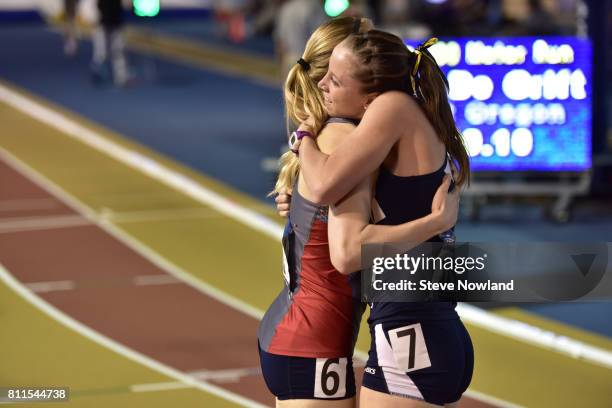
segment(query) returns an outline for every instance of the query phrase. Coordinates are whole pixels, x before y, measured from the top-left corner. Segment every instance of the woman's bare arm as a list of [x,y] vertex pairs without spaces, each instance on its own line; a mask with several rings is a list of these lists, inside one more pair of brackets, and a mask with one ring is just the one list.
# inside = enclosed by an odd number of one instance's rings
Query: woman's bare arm
[[391,149],[405,131],[407,121],[399,118],[409,118],[412,110],[419,109],[415,102],[405,93],[394,91],[390,91],[378,96],[369,106],[360,123],[340,144],[331,155],[327,156],[318,149],[314,140],[310,138],[303,138],[299,150],[301,171],[308,186],[316,202],[329,205],[337,202],[357,185],[361,181],[371,174],[381,165]]
[[459,192],[447,193],[452,179],[447,175],[438,189],[432,203],[432,213],[416,220],[397,225],[380,225],[370,224],[370,211],[372,199],[372,187],[375,180],[371,177],[363,181],[348,195],[336,205],[330,207],[328,226],[328,232],[331,261],[335,268],[342,273],[350,273],[361,269],[361,246],[370,243],[401,243],[406,250],[439,234],[449,229],[456,223],[459,203]]
[[[375,175],[370,175],[362,181],[336,205],[330,207],[328,229],[328,235],[331,260],[335,268],[342,273],[349,273],[359,270],[361,266],[361,245],[369,243],[382,243],[389,242],[402,243],[406,246],[406,250],[450,228],[456,223],[458,213],[459,197],[458,192],[448,194],[451,179],[447,176],[437,191],[432,202],[432,213],[423,217],[403,224],[390,226],[370,224],[371,207],[373,186],[375,182]],[[349,135],[352,127],[346,126],[329,125],[324,129],[325,135],[320,144],[321,149],[327,153],[333,153]]]

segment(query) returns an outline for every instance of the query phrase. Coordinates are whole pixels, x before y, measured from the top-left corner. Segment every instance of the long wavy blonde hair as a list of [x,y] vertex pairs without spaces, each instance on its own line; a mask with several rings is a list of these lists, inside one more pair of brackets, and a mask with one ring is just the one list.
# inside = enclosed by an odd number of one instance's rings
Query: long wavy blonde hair
[[[328,116],[324,106],[323,98],[317,84],[325,75],[328,69],[329,60],[334,47],[347,38],[350,34],[366,32],[373,28],[371,21],[365,18],[341,17],[329,21],[318,27],[307,42],[302,58],[310,66],[307,70],[297,62],[288,73],[284,88],[285,108],[289,132],[290,123],[297,125],[303,122],[310,116],[314,123],[313,131],[317,135],[324,126]],[[299,174],[299,160],[293,152],[288,151],[280,157],[279,162],[280,171],[274,189],[269,195],[273,195],[292,188]]]

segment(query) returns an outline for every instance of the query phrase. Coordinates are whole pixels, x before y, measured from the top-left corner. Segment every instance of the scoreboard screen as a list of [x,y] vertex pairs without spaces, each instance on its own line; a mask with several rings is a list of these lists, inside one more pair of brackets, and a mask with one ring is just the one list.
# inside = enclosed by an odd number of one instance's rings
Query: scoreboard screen
[[[428,49],[447,76],[450,86],[449,97],[457,125],[465,138],[474,171],[582,171],[591,168],[591,130],[592,66],[590,40],[573,37],[513,37],[509,38],[477,38],[443,39]],[[406,41],[407,46],[412,49],[417,46],[418,42]]]

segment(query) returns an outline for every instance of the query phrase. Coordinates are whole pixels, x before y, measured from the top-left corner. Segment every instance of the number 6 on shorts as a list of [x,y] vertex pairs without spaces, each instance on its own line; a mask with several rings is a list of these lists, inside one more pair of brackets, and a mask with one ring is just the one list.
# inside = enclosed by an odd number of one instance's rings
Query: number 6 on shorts
[[318,358],[316,361],[316,368],[314,397],[319,398],[343,398],[346,394],[347,358],[338,358],[332,359]]

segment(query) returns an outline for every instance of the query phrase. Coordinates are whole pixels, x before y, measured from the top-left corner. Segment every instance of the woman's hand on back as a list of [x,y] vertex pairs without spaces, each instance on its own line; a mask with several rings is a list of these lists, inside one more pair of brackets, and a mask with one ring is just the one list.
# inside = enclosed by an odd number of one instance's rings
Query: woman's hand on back
[[290,210],[291,196],[292,190],[282,190],[275,199],[277,211],[281,217],[288,217],[289,211]]

